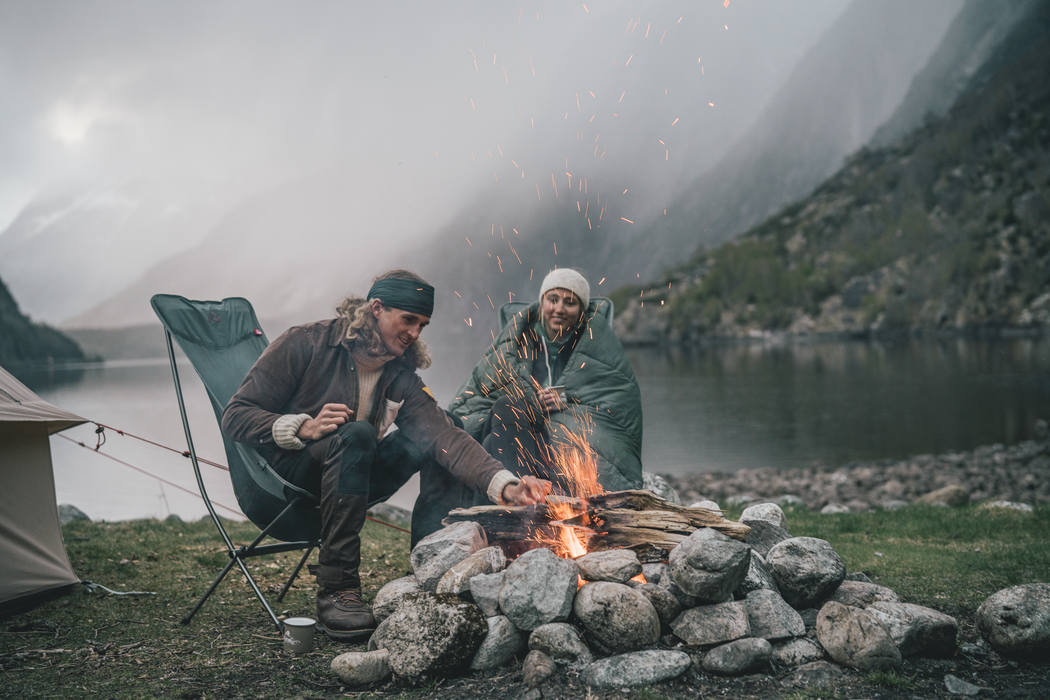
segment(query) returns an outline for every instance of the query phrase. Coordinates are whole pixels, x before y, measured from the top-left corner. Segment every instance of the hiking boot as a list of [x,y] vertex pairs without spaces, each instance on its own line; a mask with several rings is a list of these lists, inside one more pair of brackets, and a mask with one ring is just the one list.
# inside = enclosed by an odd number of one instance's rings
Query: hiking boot
[[377,625],[370,609],[362,601],[360,588],[338,590],[318,589],[317,596],[317,613],[319,626],[333,639],[342,640],[371,635]]

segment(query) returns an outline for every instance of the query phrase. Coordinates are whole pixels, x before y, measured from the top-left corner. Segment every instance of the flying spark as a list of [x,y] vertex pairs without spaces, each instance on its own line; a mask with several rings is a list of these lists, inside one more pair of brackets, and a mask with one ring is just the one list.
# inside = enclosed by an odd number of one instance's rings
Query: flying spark
[[621,217],[621,219],[628,223],[629,223],[633,224],[634,222],[623,217]]

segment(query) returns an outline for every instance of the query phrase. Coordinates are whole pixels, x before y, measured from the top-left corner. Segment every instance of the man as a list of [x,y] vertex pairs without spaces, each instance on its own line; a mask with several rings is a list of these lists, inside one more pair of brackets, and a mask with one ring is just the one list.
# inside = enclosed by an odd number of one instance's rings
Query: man
[[[376,277],[366,298],[350,297],[339,306],[336,318],[290,328],[265,350],[223,412],[222,431],[231,439],[251,445],[288,481],[319,495],[322,523],[318,573],[317,615],[322,628],[334,639],[348,639],[371,633],[376,625],[370,610],[362,603],[360,585],[360,534],[369,504],[389,497],[430,458],[466,485],[487,495],[494,502],[521,505],[543,502],[550,484],[531,477],[520,478],[502,468],[440,408],[416,372],[431,365],[427,347],[417,339],[433,313],[434,288],[414,273],[397,269]],[[396,418],[399,430],[392,436],[385,435]]]
[[561,268],[550,271],[541,284],[539,299],[513,315],[452,400],[449,410],[464,421],[465,429],[510,471],[519,474],[530,474],[555,482],[556,489],[574,495],[576,485],[568,482],[555,458],[560,447],[574,444],[574,438],[586,439],[596,457],[598,482],[606,491],[641,488],[642,413],[639,388],[628,357],[609,324],[611,301],[591,298],[588,280],[577,270]]

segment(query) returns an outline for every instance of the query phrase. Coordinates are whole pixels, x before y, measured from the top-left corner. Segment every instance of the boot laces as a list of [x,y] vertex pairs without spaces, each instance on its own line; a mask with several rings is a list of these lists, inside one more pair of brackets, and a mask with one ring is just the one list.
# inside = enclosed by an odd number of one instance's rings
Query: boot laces
[[361,590],[358,588],[352,588],[332,592],[331,597],[341,605],[346,606],[358,606],[362,605]]

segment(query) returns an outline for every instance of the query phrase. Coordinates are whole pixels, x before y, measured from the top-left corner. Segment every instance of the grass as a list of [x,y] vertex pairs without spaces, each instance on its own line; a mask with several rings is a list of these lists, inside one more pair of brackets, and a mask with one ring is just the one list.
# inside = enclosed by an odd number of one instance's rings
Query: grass
[[914,683],[912,679],[900,675],[895,671],[872,671],[868,673],[867,678],[868,682],[874,685],[901,690],[906,690],[914,687]]
[[[156,596],[114,596],[76,586],[74,592],[0,623],[0,697],[79,698],[89,691],[107,698],[296,698],[341,696],[348,692],[328,670],[335,655],[364,647],[333,642],[318,634],[314,652],[298,657],[285,653],[279,636],[239,573],[231,573],[188,626],[179,622],[211,581],[226,558],[212,523],[134,521],[120,523],[84,522],[67,525],[62,532],[76,574],[117,591],[154,591]],[[925,605],[968,619],[988,594],[1017,583],[1050,581],[1050,507],[1041,506],[1031,514],[965,509],[909,508],[892,512],[825,516],[801,510],[788,511],[789,529],[797,536],[813,536],[831,541],[851,572],[860,570],[897,591],[904,601]],[[408,572],[408,535],[370,522],[364,530],[364,594],[369,601],[383,584]],[[252,573],[272,601],[299,557],[293,552],[252,560]],[[276,610],[288,616],[314,615],[315,587],[311,576],[303,576]],[[230,534],[236,543],[248,543],[258,532],[249,524],[229,523]],[[445,690],[436,684],[406,693],[416,698]],[[882,677],[868,681],[882,687],[895,681]],[[660,691],[645,689],[655,700]]]

